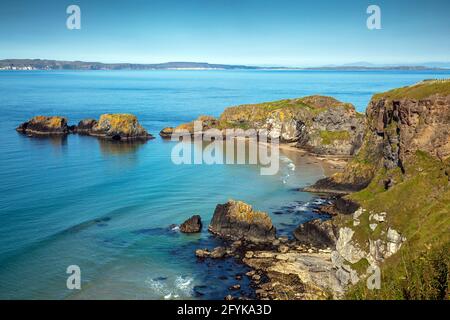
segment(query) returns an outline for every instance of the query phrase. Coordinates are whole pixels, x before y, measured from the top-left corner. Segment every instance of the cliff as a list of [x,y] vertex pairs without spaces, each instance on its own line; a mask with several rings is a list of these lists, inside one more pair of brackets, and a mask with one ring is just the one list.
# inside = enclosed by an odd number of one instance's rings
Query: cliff
[[[363,189],[368,185],[378,171],[383,168],[387,170],[399,168],[404,172],[406,164],[409,160],[415,157],[417,151],[422,151],[437,159],[444,160],[450,156],[450,80],[422,81],[412,86],[396,89],[375,95],[371,100],[366,111],[367,126],[361,149],[347,166],[346,170],[331,177],[317,182],[310,190],[315,191],[354,191]],[[392,181],[386,180],[386,186],[391,185]]]
[[[303,98],[292,99],[256,104],[242,105],[225,109],[218,119],[207,116],[201,116],[196,121],[202,121],[204,131],[213,128],[221,130],[230,129],[254,129],[259,136],[266,136],[270,139],[278,139],[282,143],[291,143],[312,153],[324,155],[350,156],[356,153],[361,146],[365,125],[364,116],[356,112],[354,106],[348,103],[344,103],[330,97],[318,96],[311,96]],[[177,126],[177,130],[186,130],[193,133],[193,122]]]
[[[343,172],[318,182],[315,187],[341,190],[348,188],[358,191],[341,198],[360,208],[351,214],[341,215],[333,219],[334,224],[339,227],[339,235],[333,257],[338,279],[349,284],[359,284],[350,287],[348,297],[354,298],[411,299],[448,299],[448,280],[450,273],[450,260],[448,254],[450,241],[450,81],[446,80],[425,82],[375,95],[367,108],[367,127],[362,148]],[[358,281],[367,277],[367,266],[377,266],[381,268],[381,290],[368,290],[365,281]]]

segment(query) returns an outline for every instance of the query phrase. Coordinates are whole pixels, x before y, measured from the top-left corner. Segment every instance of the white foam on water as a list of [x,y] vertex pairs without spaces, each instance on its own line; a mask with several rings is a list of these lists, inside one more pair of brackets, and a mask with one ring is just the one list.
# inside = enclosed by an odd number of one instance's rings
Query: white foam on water
[[192,294],[193,286],[193,278],[189,277],[186,277],[178,276],[175,281],[175,285],[177,289],[178,289],[187,295],[191,295]]
[[296,207],[294,210],[295,211],[305,212],[309,210],[309,202],[307,202],[303,204]]
[[160,280],[147,279],[145,282],[153,292],[167,300],[170,299],[176,299],[180,297],[192,296],[193,288],[193,278],[189,277],[177,276],[173,283],[167,282]]

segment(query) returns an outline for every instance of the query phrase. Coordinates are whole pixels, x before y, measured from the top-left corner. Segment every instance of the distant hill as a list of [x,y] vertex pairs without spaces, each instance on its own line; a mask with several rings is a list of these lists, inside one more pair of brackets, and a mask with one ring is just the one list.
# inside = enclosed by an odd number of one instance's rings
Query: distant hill
[[212,64],[201,62],[171,62],[156,64],[143,64],[121,63],[106,63],[94,62],[72,61],[45,60],[39,59],[6,59],[4,60],[0,60],[0,69],[34,70],[126,70],[149,70],[180,69],[257,69],[258,67],[239,65]]
[[222,70],[236,70],[240,69],[249,70],[261,69],[278,70],[325,70],[348,71],[393,70],[450,70],[442,67],[446,66],[450,66],[450,64],[440,63],[418,66],[375,65],[367,62],[362,62],[343,65],[339,66],[335,65],[331,65],[320,67],[311,67],[307,68],[295,67],[267,67],[240,65],[212,64],[204,62],[171,62],[155,64],[112,63],[91,62],[77,61],[67,61],[40,59],[5,59],[0,61],[0,70],[169,70],[173,69],[177,70],[182,69],[207,70],[221,69]]

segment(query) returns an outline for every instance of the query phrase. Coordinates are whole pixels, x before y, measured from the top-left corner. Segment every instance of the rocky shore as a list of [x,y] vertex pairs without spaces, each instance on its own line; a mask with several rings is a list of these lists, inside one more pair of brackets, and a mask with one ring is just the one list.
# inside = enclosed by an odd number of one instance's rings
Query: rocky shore
[[[343,171],[319,181],[307,190],[329,194],[329,203],[320,208],[319,213],[328,215],[328,219],[312,220],[297,227],[290,238],[278,237],[269,216],[242,202],[232,201],[217,206],[209,230],[216,236],[224,239],[224,246],[210,251],[199,248],[196,252],[198,259],[234,258],[253,269],[247,273],[258,299],[316,299],[341,298],[372,299],[448,298],[450,268],[448,262],[450,226],[448,220],[450,201],[450,86],[450,80],[423,81],[415,85],[375,95],[370,102],[361,128],[364,132],[360,147],[355,148],[353,157]],[[253,119],[262,113],[256,106],[247,106],[226,112],[226,116],[219,118],[239,123],[246,116]],[[245,298],[231,293],[226,299]],[[265,114],[260,118],[266,124]],[[322,151],[331,149],[314,148]]]

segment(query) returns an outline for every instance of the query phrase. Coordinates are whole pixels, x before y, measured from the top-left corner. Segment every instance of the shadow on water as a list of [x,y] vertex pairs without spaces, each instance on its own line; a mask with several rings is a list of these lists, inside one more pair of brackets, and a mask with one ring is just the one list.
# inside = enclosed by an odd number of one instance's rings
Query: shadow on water
[[39,142],[39,144],[48,144],[54,147],[59,147],[67,145],[67,135],[61,134],[63,135],[28,135],[21,133],[17,133],[20,137],[31,139],[37,142]]
[[115,156],[129,154],[133,154],[145,144],[148,142],[146,141],[113,141],[99,138],[98,141],[100,148],[101,153],[106,156]]

